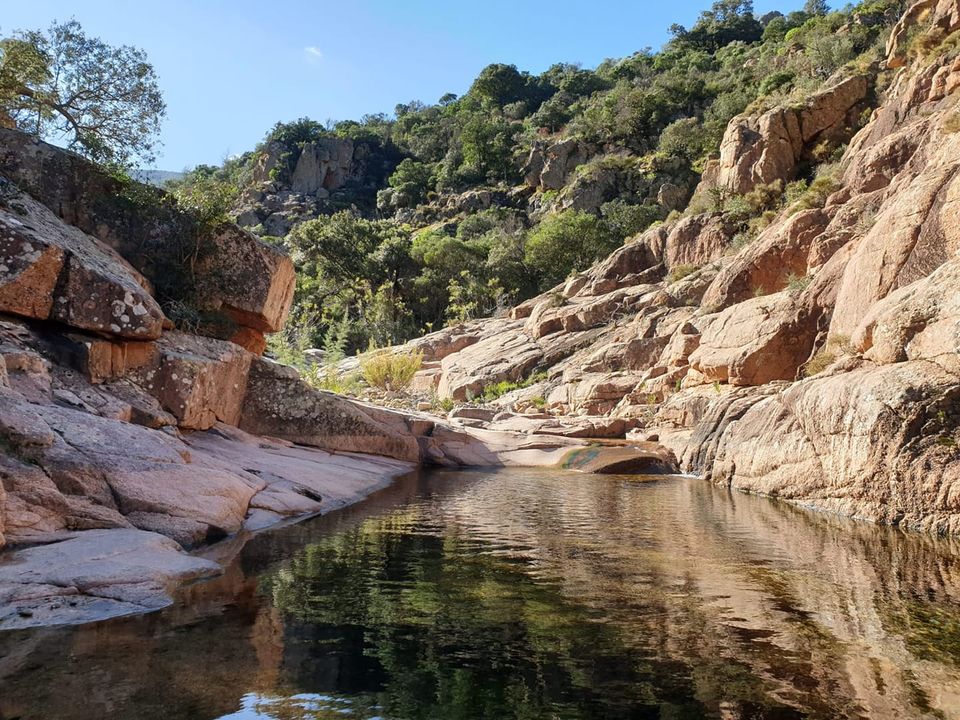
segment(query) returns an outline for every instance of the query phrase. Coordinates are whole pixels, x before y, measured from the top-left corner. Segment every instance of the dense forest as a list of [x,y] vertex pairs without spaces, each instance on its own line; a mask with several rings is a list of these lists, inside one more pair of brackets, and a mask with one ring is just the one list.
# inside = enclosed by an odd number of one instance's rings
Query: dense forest
[[[716,191],[690,201],[706,163],[717,156],[726,124],[736,115],[799,102],[831,80],[866,71],[877,74],[887,32],[903,9],[903,0],[869,0],[834,11],[821,0],[809,0],[800,11],[755,16],[749,0],[719,0],[689,28],[673,25],[670,40],[658,51],[646,49],[620,60],[607,60],[593,70],[560,62],[537,76],[500,63],[485,67],[462,97],[447,93],[433,105],[415,101],[396,106],[394,113],[324,124],[306,118],[276,125],[257,148],[218,167],[200,166],[170,187],[181,202],[207,215],[248,215],[247,225],[269,242],[283,244],[295,259],[300,277],[290,330],[275,342],[281,352],[320,346],[330,358],[398,342],[449,323],[493,314],[558,283],[602,257],[634,235],[681,212],[719,212],[740,226],[739,242],[749,241],[779,205],[802,196],[843,149],[842,140],[817,147],[797,183],[756,190],[744,198]],[[296,200],[295,164],[304,148],[338,139],[352,142],[353,176],[335,192],[317,191],[325,200],[304,206],[279,231],[258,221],[265,203]],[[552,156],[556,173],[541,172]]]

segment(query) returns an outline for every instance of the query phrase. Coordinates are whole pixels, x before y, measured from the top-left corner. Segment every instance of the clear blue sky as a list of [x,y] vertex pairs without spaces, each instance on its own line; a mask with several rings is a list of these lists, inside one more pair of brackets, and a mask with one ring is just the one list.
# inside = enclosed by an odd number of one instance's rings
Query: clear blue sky
[[[251,149],[276,121],[308,116],[319,121],[349,119],[376,112],[392,113],[395,104],[415,99],[434,103],[444,92],[464,93],[480,69],[492,62],[512,63],[530,72],[541,72],[555,62],[578,62],[591,68],[607,57],[622,57],[644,47],[659,47],[667,37],[666,30],[674,21],[689,26],[711,0],[676,0],[665,2],[611,0],[534,2],[525,0],[179,0],[4,0],[0,31],[45,28],[54,20],[78,19],[87,32],[114,44],[130,44],[143,48],[156,68],[168,107],[157,169],[178,170],[200,163],[217,163],[227,156]],[[796,9],[803,0],[755,0],[755,12]]]

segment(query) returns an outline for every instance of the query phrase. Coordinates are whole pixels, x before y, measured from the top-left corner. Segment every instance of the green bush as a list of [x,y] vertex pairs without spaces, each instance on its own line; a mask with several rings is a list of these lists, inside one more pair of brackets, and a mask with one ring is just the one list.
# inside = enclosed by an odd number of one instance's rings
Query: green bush
[[666,278],[667,282],[671,284],[691,275],[699,269],[697,265],[683,264],[672,267]]
[[559,283],[572,273],[583,270],[608,254],[619,245],[621,238],[615,238],[599,219],[591,214],[570,210],[547,216],[542,223],[531,231],[528,237],[525,250],[525,261],[538,272],[541,288],[545,290]]
[[761,83],[759,87],[759,91],[761,95],[767,95],[791,83],[797,75],[792,71],[779,71],[767,76]]
[[390,391],[402,391],[409,387],[415,375],[422,365],[423,357],[422,353],[396,353],[388,351],[377,351],[360,358],[360,370],[363,378],[370,386]]

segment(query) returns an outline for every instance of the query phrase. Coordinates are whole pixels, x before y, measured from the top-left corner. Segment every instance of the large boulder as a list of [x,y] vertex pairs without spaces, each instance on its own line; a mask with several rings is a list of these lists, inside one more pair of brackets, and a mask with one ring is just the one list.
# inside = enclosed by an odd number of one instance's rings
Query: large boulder
[[918,175],[907,173],[897,178],[888,190],[890,198],[877,215],[876,222],[856,245],[839,285],[831,329],[832,334],[851,336],[873,305],[894,291],[923,278],[956,254],[960,248],[960,179],[957,175],[957,159],[960,155],[960,134],[945,135],[936,147],[928,150],[942,156],[942,162],[934,160]]
[[0,629],[6,630],[55,624],[73,624],[95,621],[109,617],[156,610],[171,604],[170,589],[175,583],[216,575],[222,570],[216,563],[187,554],[173,541],[155,533],[129,529],[117,529],[79,533],[59,542],[13,551],[0,569]]
[[704,213],[686,217],[662,231],[654,229],[644,234],[639,240],[646,245],[651,256],[659,260],[669,269],[681,266],[690,266],[699,267],[722,256],[728,248],[736,230],[721,214]]
[[317,195],[318,191],[327,192],[341,188],[349,179],[354,155],[354,142],[348,139],[329,137],[306,143],[302,148],[291,178],[291,188],[294,192],[309,195]]
[[960,387],[954,366],[952,373],[929,361],[913,361],[807,380],[766,398],[754,398],[733,422],[718,426],[717,455],[712,467],[702,467],[712,480],[742,490],[763,493],[827,511],[911,528],[950,533],[960,532],[960,462],[956,430],[960,416]]
[[62,531],[96,528],[136,527],[159,531],[188,546],[240,530],[251,497],[263,487],[263,482],[239,468],[225,468],[212,459],[193,457],[185,444],[175,436],[116,419],[101,417],[78,409],[29,403],[9,389],[0,396],[0,440],[9,451],[0,467],[0,478],[4,487],[3,520],[7,542],[31,542],[56,540]]
[[699,345],[689,358],[690,366],[709,381],[727,382],[733,385],[760,385],[777,380],[794,380],[800,368],[809,357],[817,334],[817,316],[797,307],[792,293],[784,292],[773,295],[751,298],[703,320],[702,334]]
[[735,193],[745,194],[758,185],[789,181],[795,177],[800,162],[813,146],[824,139],[839,139],[855,125],[860,105],[867,95],[870,81],[864,76],[853,76],[815,94],[800,107],[780,106],[759,114],[746,114],[734,119],[728,126],[721,143],[719,167],[713,180],[714,186],[726,188]]
[[329,450],[375,454],[415,463],[420,462],[420,451],[417,439],[401,415],[367,408],[336,395],[313,389],[291,368],[264,359],[255,359],[250,369],[248,385],[239,427],[253,434],[280,438],[293,442]]
[[503,381],[517,382],[529,375],[543,357],[543,348],[521,328],[515,327],[487,337],[455,353],[444,357],[442,361],[442,375],[438,388],[438,395],[462,401],[482,394],[485,387]]
[[221,310],[239,325],[264,333],[275,333],[284,325],[292,301],[297,277],[292,262],[286,254],[260,241],[250,233],[232,224],[223,224],[211,235],[212,248],[198,265],[198,303],[202,308]]
[[[158,189],[118,179],[83,158],[19,132],[0,128],[0,172],[64,221],[108,245],[172,299],[194,305],[201,310],[221,310],[236,323],[259,332],[276,332],[285,320],[292,298],[295,276],[291,261],[282,251],[229,223],[209,230]],[[76,283],[90,283],[85,264],[75,272]]]
[[247,385],[247,379],[253,355],[242,348],[232,343],[179,332],[169,332],[156,342],[156,352],[151,357],[152,362],[140,366],[129,377],[157,399],[165,410],[173,414],[181,427],[189,429],[208,429],[218,422],[236,425],[239,421]]
[[928,359],[937,362],[945,362],[960,354],[960,259],[953,258],[925,278],[892,293],[873,307],[855,331],[852,340],[855,348],[876,363],[895,363],[910,360]]
[[595,150],[573,139],[568,139],[557,142],[537,142],[531,150],[523,170],[526,183],[531,187],[542,190],[559,190],[564,187],[569,176],[576,167],[584,163],[594,154]]
[[6,184],[0,204],[0,310],[37,319],[54,320],[73,327],[97,331],[127,338],[151,339],[160,336],[165,317],[148,290],[148,284],[123,258],[95,238],[64,224],[44,206]]
[[787,286],[791,276],[798,279],[805,278],[810,270],[809,257],[810,249],[815,238],[826,229],[828,219],[822,211],[814,209],[800,212],[785,220],[772,226],[721,269],[703,296],[702,303],[704,307],[718,310],[749,299],[758,293],[767,294],[778,292]]

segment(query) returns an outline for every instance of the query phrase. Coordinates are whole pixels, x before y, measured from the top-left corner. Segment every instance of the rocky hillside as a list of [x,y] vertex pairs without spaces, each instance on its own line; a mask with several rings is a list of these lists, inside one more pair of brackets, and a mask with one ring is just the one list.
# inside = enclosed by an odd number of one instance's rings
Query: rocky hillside
[[[960,178],[960,56],[957,51],[960,11],[958,0],[920,0],[908,10],[890,35],[884,67],[835,79],[803,102],[736,116],[725,131],[720,158],[709,166],[684,216],[652,227],[585,272],[514,308],[505,318],[472,322],[429,335],[400,349],[422,351],[426,362],[415,383],[461,402],[479,398],[489,388],[516,389],[495,400],[493,410],[476,409],[470,422],[486,427],[568,434],[586,426],[601,434],[658,440],[676,451],[685,470],[736,489],[770,495],[826,511],[941,533],[960,533]],[[764,198],[795,178],[824,140],[839,141],[874,92],[880,102],[835,164],[824,166],[804,193],[770,205]],[[736,213],[757,213],[747,234]],[[697,198],[713,198],[713,210],[704,212]]]
[[[393,111],[322,124],[307,118],[276,124],[256,148],[217,167],[200,166],[175,186],[178,196],[202,206],[219,206],[256,235],[287,249],[299,272],[290,325],[274,342],[274,352],[290,360],[305,349],[321,350],[328,359],[404,342],[451,323],[491,316],[546,291],[573,271],[582,272],[655,222],[673,221],[690,203],[701,212],[723,206],[727,198],[739,203],[757,187],[754,203],[797,193],[822,165],[836,162],[852,135],[867,121],[886,80],[877,77],[887,35],[906,7],[908,0],[864,0],[832,9],[825,2],[797,2],[794,11],[755,14],[750,0],[713,0],[689,27],[671,26],[667,43],[589,68],[563,61],[535,74],[501,62],[484,67],[462,95],[447,93],[434,102],[401,102]],[[740,168],[728,166],[732,141],[746,143],[763,134],[777,133],[789,150],[739,158]],[[726,230],[754,235],[759,226],[748,213],[728,213]],[[740,175],[745,164],[755,168],[754,176],[694,193],[701,180]],[[723,137],[730,119],[746,112],[756,121],[742,123],[739,138]],[[818,106],[799,111],[809,98],[833,83],[840,86]],[[577,55],[576,43],[557,52]]]

